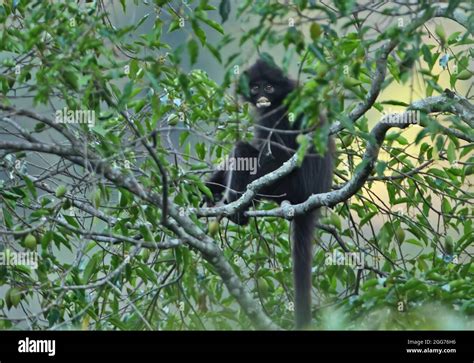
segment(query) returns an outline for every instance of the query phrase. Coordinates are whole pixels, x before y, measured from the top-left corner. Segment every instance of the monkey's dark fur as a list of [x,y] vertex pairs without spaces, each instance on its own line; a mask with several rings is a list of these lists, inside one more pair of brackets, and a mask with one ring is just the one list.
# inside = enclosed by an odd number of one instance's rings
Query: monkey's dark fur
[[[296,83],[285,76],[281,70],[270,65],[262,60],[258,60],[245,74],[249,81],[250,95],[243,97],[257,107],[258,121],[254,138],[251,143],[239,141],[235,146],[231,156],[238,158],[257,158],[257,172],[252,175],[250,171],[220,170],[214,173],[207,184],[217,199],[225,192],[225,202],[232,202],[240,197],[250,182],[277,169],[293,155],[298,146],[296,139],[298,133],[284,133],[279,131],[297,130],[301,127],[298,119],[292,126],[287,117],[288,111],[282,101],[295,89]],[[332,183],[333,165],[333,141],[328,139],[328,152],[323,156],[316,155],[312,148],[307,152],[313,154],[305,157],[301,166],[285,177],[259,191],[259,197],[279,202],[286,200],[293,204],[304,202],[310,195],[329,191]],[[311,321],[311,292],[312,246],[314,227],[318,214],[317,210],[294,218],[292,226],[294,287],[295,291],[295,311],[296,327],[300,329],[308,327]],[[230,217],[233,222],[244,226],[248,221],[248,217],[241,211]]]

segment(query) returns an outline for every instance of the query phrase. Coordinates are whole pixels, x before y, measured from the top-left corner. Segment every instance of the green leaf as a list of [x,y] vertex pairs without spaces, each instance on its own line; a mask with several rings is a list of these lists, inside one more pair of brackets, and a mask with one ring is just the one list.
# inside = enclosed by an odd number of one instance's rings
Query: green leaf
[[189,80],[187,76],[185,74],[181,73],[178,77],[178,80],[181,87],[186,97],[187,98],[191,98],[191,94],[189,90]]
[[456,32],[455,32],[449,36],[447,40],[448,42],[448,44],[452,44],[457,42],[457,40],[461,33],[462,32],[458,31]]
[[26,185],[31,194],[34,198],[37,198],[37,192],[36,188],[34,184],[31,180],[30,178],[25,175],[22,176],[22,177],[25,182]]
[[421,285],[423,285],[423,282],[416,278],[412,278],[406,282],[402,288],[405,291],[417,288],[418,287]]
[[87,283],[94,272],[96,272],[96,268],[99,262],[98,255],[94,255],[89,261],[84,270],[83,276],[83,280],[86,284]]
[[112,317],[108,319],[109,322],[116,327],[121,330],[129,330],[129,328],[125,323],[114,317]]
[[65,71],[62,73],[65,83],[69,86],[75,91],[79,91],[78,78],[74,72],[70,71]]
[[404,242],[407,243],[411,244],[421,247],[425,248],[423,247],[425,247],[419,240],[415,239],[408,239]]
[[6,190],[0,190],[0,195],[4,196],[6,198],[11,200],[15,200],[15,201],[21,198],[23,196],[13,193],[12,193]]
[[207,48],[210,52],[216,59],[219,63],[222,63],[222,61],[220,53],[216,48],[211,45],[212,44],[207,43],[206,46]]
[[365,215],[361,220],[359,224],[359,227],[361,227],[369,221],[376,215],[378,214],[378,211],[372,211]]
[[261,52],[260,55],[260,57],[263,61],[271,66],[272,66],[276,67],[277,65],[275,61],[271,55],[269,53],[265,52]]
[[190,131],[185,131],[181,133],[179,137],[179,145],[181,148],[188,137],[190,133],[188,132]]
[[206,18],[202,16],[198,16],[200,20],[207,24],[207,25],[211,27],[217,31],[222,34],[224,34],[224,30],[220,24],[210,19]]
[[187,44],[188,50],[190,57],[190,59],[191,65],[195,64],[198,57],[199,52],[199,48],[198,44],[194,39],[190,39]]
[[408,145],[408,140],[404,137],[402,135],[398,135],[397,139],[395,140],[401,145]]
[[421,48],[422,53],[423,55],[423,59],[426,61],[430,68],[430,71],[433,67],[434,63],[432,55],[430,50],[427,45],[423,45]]
[[375,169],[378,176],[381,177],[382,177],[387,166],[387,163],[383,161],[378,161],[380,162],[377,162]]
[[330,223],[335,226],[338,230],[342,230],[342,223],[340,218],[336,213],[332,213],[330,217]]
[[450,142],[448,146],[447,153],[448,161],[449,159],[450,163],[454,163],[456,160],[455,146],[453,142]]
[[170,24],[169,28],[168,29],[168,33],[172,32],[180,28],[180,19],[174,19]]
[[471,78],[472,74],[469,70],[465,69],[464,69],[456,75],[456,79],[463,80],[467,80]]
[[230,0],[221,0],[219,7],[219,13],[221,17],[222,23],[224,23],[228,18],[231,8]]
[[442,213],[446,215],[446,214],[450,214],[450,213],[452,210],[452,208],[449,202],[446,198],[443,198],[441,206]]
[[157,283],[157,279],[156,274],[151,268],[144,264],[140,264],[140,266],[136,273],[138,273],[141,271],[147,279],[155,283]]
[[378,279],[369,279],[371,280],[367,280],[362,286],[362,290],[366,290],[377,285],[378,285]]
[[198,143],[195,145],[195,149],[198,156],[201,160],[204,160],[206,152],[206,148],[204,143]]
[[69,223],[68,224],[76,228],[80,228],[80,226],[76,220],[75,217],[67,215],[64,215],[65,220]]
[[240,93],[241,94],[246,97],[249,97],[250,95],[249,80],[247,75],[245,74],[247,73],[243,73],[239,78],[238,85],[238,89]]
[[437,24],[435,27],[435,34],[438,35],[439,38],[442,44],[445,44],[446,42],[446,34],[442,25],[441,24]]
[[54,325],[59,319],[60,317],[60,312],[58,308],[56,307],[52,307],[49,311],[47,316],[48,322],[50,326]]
[[197,184],[197,185],[201,192],[203,192],[208,198],[213,199],[213,195],[210,189],[200,180],[199,181]]
[[379,102],[382,104],[398,106],[408,107],[410,105],[406,103],[401,101],[395,100],[387,100],[385,101]]
[[104,127],[104,124],[102,123],[97,123],[91,130],[99,135],[103,137],[106,137],[107,133],[107,131]]
[[199,24],[194,20],[193,19],[191,23],[192,27],[192,28],[195,34],[201,42],[202,45],[204,46],[206,42],[206,34],[202,28],[200,28]]
[[302,134],[299,134],[296,139],[297,142],[300,146],[297,151],[297,162],[298,166],[301,166],[303,162],[305,156],[310,144],[309,142],[309,138]]
[[120,106],[124,106],[129,100],[129,98],[132,92],[134,83],[135,82],[131,81],[127,83],[124,88],[120,98],[119,103]]
[[310,27],[310,35],[312,40],[314,41],[318,39],[322,33],[322,31],[321,26],[317,23],[312,23]]

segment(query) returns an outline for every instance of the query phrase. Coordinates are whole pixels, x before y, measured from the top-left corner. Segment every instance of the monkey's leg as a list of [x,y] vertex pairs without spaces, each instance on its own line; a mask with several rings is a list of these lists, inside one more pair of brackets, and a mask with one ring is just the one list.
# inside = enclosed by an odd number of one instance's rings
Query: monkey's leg
[[[259,152],[255,147],[248,143],[239,141],[235,146],[232,154],[233,166],[230,171],[229,169],[228,175],[226,197],[226,201],[230,203],[240,198],[245,191],[249,183],[255,179],[255,175],[257,175],[258,156]],[[243,214],[247,209],[240,211],[229,217],[234,223],[241,225],[247,224],[249,218]]]

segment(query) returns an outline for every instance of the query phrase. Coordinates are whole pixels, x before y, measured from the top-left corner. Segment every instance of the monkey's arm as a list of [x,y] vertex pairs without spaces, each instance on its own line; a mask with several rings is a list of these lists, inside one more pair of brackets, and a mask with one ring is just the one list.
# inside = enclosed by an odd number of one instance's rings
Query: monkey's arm
[[[246,190],[249,183],[270,172],[278,168],[283,163],[272,157],[262,156],[258,148],[250,143],[239,141],[236,144],[230,156],[234,161],[232,170],[217,170],[211,177],[206,184],[214,195],[214,201],[206,201],[211,205],[217,200],[221,198],[222,193],[225,191],[225,202],[230,203],[239,199]],[[247,209],[239,211],[228,218],[238,225],[244,225],[248,223],[248,217],[244,215]],[[252,169],[248,168],[251,164],[255,167]],[[247,168],[241,168],[242,165],[247,166]]]
[[[238,168],[229,171],[228,181],[227,185],[228,189],[226,195],[226,202],[230,203],[240,198],[245,191],[248,184],[254,180],[256,175],[258,175],[258,164],[259,150],[252,145],[246,142],[239,141],[235,146],[232,153],[232,157],[235,159],[238,166],[238,161],[246,161],[245,165],[250,165],[250,160],[253,160],[257,168],[257,172],[252,174],[250,170],[238,170]],[[248,223],[248,217],[244,215],[244,214],[247,209],[238,212],[229,217],[235,224],[244,225]]]

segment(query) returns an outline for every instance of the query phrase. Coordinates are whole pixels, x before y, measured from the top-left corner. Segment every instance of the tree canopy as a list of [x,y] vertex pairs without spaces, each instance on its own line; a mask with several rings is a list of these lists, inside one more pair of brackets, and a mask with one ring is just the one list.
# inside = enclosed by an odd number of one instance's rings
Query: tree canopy
[[[336,1],[329,5],[314,1],[151,0],[142,2],[4,0],[0,6],[0,243],[2,262],[0,269],[0,327],[39,329],[292,329],[293,304],[288,220],[311,209],[325,207],[318,228],[313,265],[314,329],[421,329],[474,328],[473,195],[474,108],[472,102],[473,15],[469,4],[460,1],[411,3]],[[258,57],[280,66],[299,81],[299,89],[286,100],[290,113],[304,116],[299,149],[281,168],[252,183],[242,197],[234,203],[209,208],[201,203],[211,193],[204,183],[210,172],[228,155],[236,141],[251,139],[254,128],[253,112],[236,91],[246,87],[240,74]],[[226,217],[247,206],[262,187],[292,171],[311,144],[321,152],[329,135],[336,139],[337,159],[333,190],[296,205],[265,202],[249,209],[250,224],[244,228],[230,223]],[[30,263],[14,263],[19,256],[27,256]],[[321,126],[320,114],[325,114],[328,122]]]

